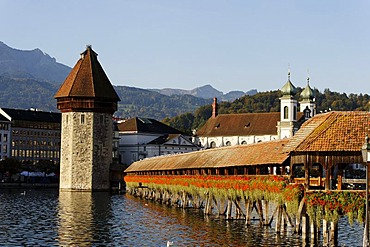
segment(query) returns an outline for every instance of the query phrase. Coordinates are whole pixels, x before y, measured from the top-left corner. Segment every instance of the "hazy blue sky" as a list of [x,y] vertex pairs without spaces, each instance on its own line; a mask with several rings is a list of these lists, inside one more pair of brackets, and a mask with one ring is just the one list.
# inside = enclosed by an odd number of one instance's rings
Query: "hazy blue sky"
[[24,50],[39,48],[62,63],[73,67],[87,44],[91,44],[107,74],[113,84],[145,88],[178,88],[189,89],[208,84],[224,92],[235,90],[247,91],[253,88],[263,91],[280,89],[287,79],[288,64],[290,64],[293,85],[302,87],[306,86],[307,70],[309,70],[311,81],[310,85],[322,91],[326,88],[339,92],[354,93],[370,93],[370,0],[330,0],[292,1],[278,0],[272,1],[254,0],[115,0],[96,1],[70,0],[57,1],[45,0],[32,1],[24,0],[0,0],[1,16],[0,40],[11,47]]

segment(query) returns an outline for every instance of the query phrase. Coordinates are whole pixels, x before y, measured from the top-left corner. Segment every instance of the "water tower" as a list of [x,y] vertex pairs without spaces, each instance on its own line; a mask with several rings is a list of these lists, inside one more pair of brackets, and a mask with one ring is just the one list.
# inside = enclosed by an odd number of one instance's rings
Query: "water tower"
[[97,54],[93,51],[91,46],[87,46],[86,50],[82,53],[80,58],[55,95],[58,109],[62,112],[61,150],[60,165],[60,190],[75,191],[91,191],[108,190],[110,186],[109,181],[109,169],[112,162],[112,142],[113,138],[112,123],[112,115],[117,109],[117,102],[120,100],[97,58]]

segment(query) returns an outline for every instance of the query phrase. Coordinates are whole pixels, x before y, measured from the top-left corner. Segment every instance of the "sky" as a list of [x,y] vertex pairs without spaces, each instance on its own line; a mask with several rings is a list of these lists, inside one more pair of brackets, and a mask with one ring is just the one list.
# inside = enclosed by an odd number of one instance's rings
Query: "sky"
[[280,89],[287,80],[287,71],[291,70],[291,81],[297,87],[305,87],[309,75],[310,86],[323,92],[325,88],[342,93],[370,93],[370,1],[366,0],[298,0],[294,1],[286,0],[135,0],[61,0],[0,0],[1,16],[0,40],[12,48],[23,50],[40,49],[56,59],[60,63],[73,67],[88,44],[91,45],[112,84],[142,88],[170,88],[191,89],[208,84],[225,93],[236,90],[245,92],[252,89],[267,91]]

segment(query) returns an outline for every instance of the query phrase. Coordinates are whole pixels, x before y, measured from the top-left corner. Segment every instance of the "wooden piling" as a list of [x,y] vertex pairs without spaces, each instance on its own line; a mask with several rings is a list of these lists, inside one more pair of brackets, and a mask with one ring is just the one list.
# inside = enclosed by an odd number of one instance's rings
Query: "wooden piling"
[[317,233],[317,227],[314,221],[310,217],[310,241],[311,245],[315,246],[317,243],[318,238]]
[[279,205],[277,211],[277,219],[275,227],[275,231],[278,233],[280,233],[281,229],[282,217],[282,210],[281,205]]
[[304,244],[308,244],[308,239],[309,239],[308,235],[309,231],[308,222],[308,218],[306,214],[304,214],[303,216],[302,214],[302,219],[301,223],[302,227],[302,241]]
[[264,200],[265,208],[265,212],[264,217],[265,215],[264,224],[266,226],[270,225],[269,224],[269,214],[268,216],[269,208],[269,202],[268,200]]
[[330,224],[330,246],[337,246],[338,244],[338,222],[335,222],[331,221]]

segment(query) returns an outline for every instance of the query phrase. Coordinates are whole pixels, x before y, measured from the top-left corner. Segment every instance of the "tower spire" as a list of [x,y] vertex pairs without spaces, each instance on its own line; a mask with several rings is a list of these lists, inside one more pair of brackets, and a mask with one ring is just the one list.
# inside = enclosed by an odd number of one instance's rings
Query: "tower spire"
[[309,74],[309,69],[307,69],[307,86],[309,86],[310,75]]

